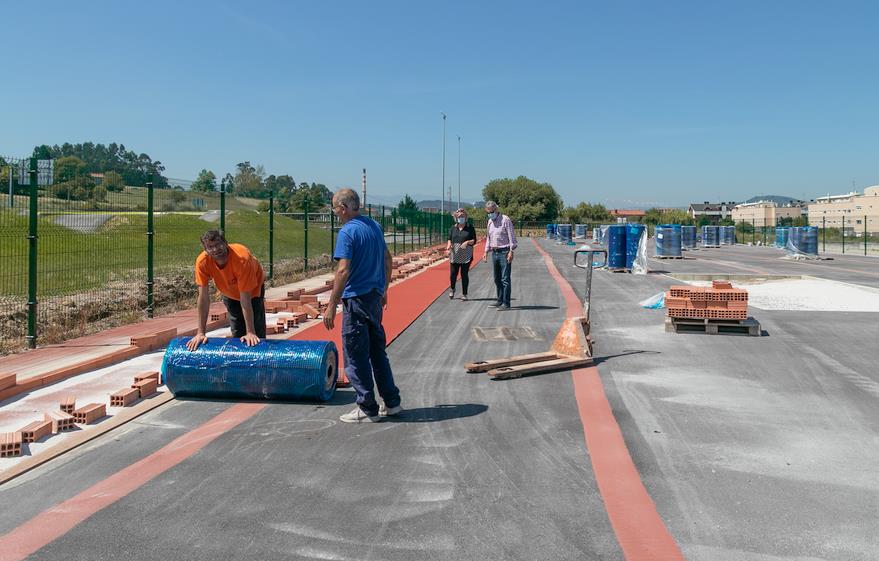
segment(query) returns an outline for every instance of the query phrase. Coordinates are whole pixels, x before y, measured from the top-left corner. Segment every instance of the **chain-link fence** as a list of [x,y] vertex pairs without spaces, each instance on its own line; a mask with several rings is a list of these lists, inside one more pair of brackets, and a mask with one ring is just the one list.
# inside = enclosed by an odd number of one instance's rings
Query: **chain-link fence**
[[[276,212],[274,199],[260,200],[231,196],[221,192],[198,192],[152,186],[125,186],[100,174],[85,174],[56,169],[52,161],[27,158],[0,158],[0,182],[5,188],[0,217],[0,353],[55,342],[195,303],[193,264],[201,250],[200,237],[207,229],[222,229],[230,242],[245,244],[262,263],[270,285],[284,283],[329,269],[339,224],[326,203],[306,205],[298,212]],[[363,210],[383,225],[389,248],[396,254],[445,240],[443,230],[451,225],[451,218],[419,212],[399,213],[393,208],[369,207]]]
[[[879,225],[879,218],[875,218],[868,215],[858,216],[844,217],[841,227],[830,227],[823,221],[817,224],[812,224],[817,228],[818,242],[818,249],[820,253],[830,253],[879,256],[879,231],[875,231]],[[736,242],[744,244],[777,246],[776,239],[779,227],[789,227],[789,224],[783,224],[764,226],[755,221],[743,221],[735,222],[736,236]]]

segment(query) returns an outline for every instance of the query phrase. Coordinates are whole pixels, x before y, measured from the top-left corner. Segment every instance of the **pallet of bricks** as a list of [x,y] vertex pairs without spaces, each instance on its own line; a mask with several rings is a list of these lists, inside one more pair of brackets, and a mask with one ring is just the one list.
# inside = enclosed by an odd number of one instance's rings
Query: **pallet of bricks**
[[713,281],[711,287],[697,287],[685,285],[673,286],[666,294],[666,305],[667,311],[666,330],[672,332],[695,331],[711,334],[726,333],[738,333],[756,336],[760,334],[759,323],[748,317],[748,294],[746,290],[733,287],[728,281]]

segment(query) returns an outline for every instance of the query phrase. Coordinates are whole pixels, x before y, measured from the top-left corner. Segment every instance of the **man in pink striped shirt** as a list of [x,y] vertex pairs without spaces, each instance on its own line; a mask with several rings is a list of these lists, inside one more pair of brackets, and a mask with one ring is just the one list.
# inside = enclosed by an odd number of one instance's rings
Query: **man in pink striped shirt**
[[500,310],[509,310],[511,301],[511,272],[514,253],[517,246],[512,220],[506,215],[501,214],[498,209],[498,205],[493,201],[488,201],[485,205],[485,210],[488,218],[484,262],[491,256],[493,265],[494,277],[497,293],[497,301],[489,305]]

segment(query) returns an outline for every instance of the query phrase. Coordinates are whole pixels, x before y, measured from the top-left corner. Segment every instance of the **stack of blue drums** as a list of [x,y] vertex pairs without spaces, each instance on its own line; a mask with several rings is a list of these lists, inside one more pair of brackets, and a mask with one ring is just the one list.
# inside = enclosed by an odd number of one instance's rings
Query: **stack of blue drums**
[[682,249],[694,249],[696,246],[696,226],[683,225],[685,226],[681,226],[681,241]]
[[605,240],[607,248],[607,265],[609,269],[625,269],[626,265],[626,226],[621,224],[616,224],[608,226],[605,236]]
[[778,226],[780,227],[776,227],[775,247],[782,248],[786,248],[789,235],[789,227],[782,227]]
[[735,245],[735,226],[719,226],[719,245]]
[[818,231],[817,227],[809,226],[804,227],[794,227],[790,228],[789,237],[790,244],[796,252],[812,256],[817,256],[818,252]]
[[702,226],[702,247],[715,247],[719,246],[719,227],[717,226],[705,225],[707,226]]
[[655,255],[658,257],[678,257],[682,256],[682,230],[680,225],[665,224],[667,225],[657,225],[655,232]]
[[565,244],[572,243],[572,228],[571,224],[558,224],[557,227],[558,236],[557,237],[559,243]]
[[638,254],[639,248],[639,244],[642,233],[646,232],[646,226],[641,224],[626,224],[626,269],[631,270],[634,261]]

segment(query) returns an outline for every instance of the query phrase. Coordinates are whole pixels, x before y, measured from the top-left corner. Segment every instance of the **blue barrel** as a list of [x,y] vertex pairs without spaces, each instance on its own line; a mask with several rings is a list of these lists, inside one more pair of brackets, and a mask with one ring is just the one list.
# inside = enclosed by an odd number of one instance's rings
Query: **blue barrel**
[[707,226],[702,226],[702,245],[706,247],[715,247],[719,245],[719,227],[717,226],[705,225]]
[[167,348],[162,365],[162,378],[171,392],[177,397],[235,398],[327,401],[334,395],[338,370],[338,354],[334,343],[329,341],[308,341],[264,340],[249,348],[237,338],[211,338],[192,353],[185,347],[190,337],[180,337],[171,341]]
[[624,269],[626,265],[626,226],[621,224],[616,224],[608,226],[605,236],[605,240],[607,247],[607,254],[608,268],[613,269]]
[[775,247],[786,248],[789,235],[789,227],[776,227]]
[[790,246],[798,253],[814,256],[818,255],[818,231],[817,227],[808,226],[804,227],[794,227],[790,228],[788,241]]
[[668,224],[664,225],[657,225],[655,232],[655,255],[661,257],[680,257],[682,254],[682,231],[680,225],[675,225]]
[[587,233],[587,225],[585,224],[576,224],[575,227],[575,237],[578,238],[585,238]]
[[634,261],[638,254],[640,238],[642,233],[646,231],[646,226],[641,224],[626,224],[626,268],[631,269]]
[[692,249],[696,247],[696,226],[686,225],[681,226],[681,241],[682,249]]
[[572,241],[572,224],[558,224],[558,239],[560,243],[567,243]]

